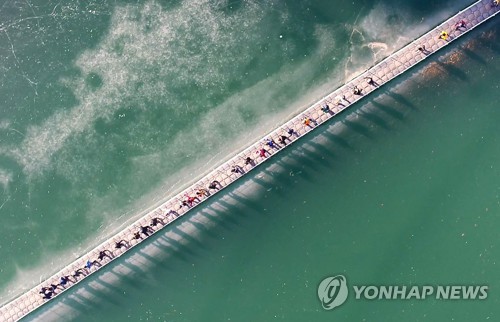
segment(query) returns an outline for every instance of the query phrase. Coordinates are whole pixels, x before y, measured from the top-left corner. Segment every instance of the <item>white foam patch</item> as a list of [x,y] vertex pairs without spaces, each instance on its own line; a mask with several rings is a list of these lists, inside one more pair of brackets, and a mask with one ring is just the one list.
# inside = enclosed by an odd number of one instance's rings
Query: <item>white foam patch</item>
[[0,184],[2,187],[4,191],[8,190],[9,184],[12,182],[13,178],[13,173],[4,169],[1,169],[0,167]]
[[[124,218],[130,219],[132,214],[138,215],[153,203],[164,200],[202,173],[206,169],[210,169],[214,159],[221,160],[273,128],[283,120],[289,118],[291,113],[306,106],[336,85],[341,83],[343,77],[336,71],[332,71],[331,78],[322,85],[302,96],[296,101],[291,97],[283,97],[282,93],[287,90],[288,84],[309,83],[316,77],[316,69],[322,67],[313,63],[329,56],[336,47],[335,34],[323,26],[318,26],[314,35],[318,40],[318,46],[303,63],[291,67],[286,65],[279,71],[254,85],[228,98],[223,103],[207,112],[199,119],[196,127],[185,128],[169,140],[168,148],[132,158],[131,174],[122,184],[128,191],[124,191],[122,187],[112,186],[105,195],[93,196],[92,208],[88,212],[90,216],[98,216],[106,219],[107,235],[118,228],[113,222]],[[123,192],[128,194],[137,187],[137,178],[164,176],[163,166],[181,160],[186,160],[190,165],[189,170],[170,175],[163,183],[144,198],[140,198],[133,204],[119,204],[124,208],[118,209],[116,201]],[[69,179],[76,168],[80,171],[93,166],[86,160],[79,162],[70,156],[66,156],[58,165],[59,172]],[[131,127],[129,132],[132,137],[141,137],[143,126]],[[245,117],[245,111],[249,111],[257,116],[250,123]],[[276,109],[276,105],[290,105],[287,109]],[[117,34],[126,34],[131,33],[122,31]],[[300,93],[309,90],[304,88]],[[102,149],[106,150],[106,142]]]
[[2,130],[7,129],[9,128],[11,123],[10,121],[6,119],[2,119],[1,121],[0,119],[0,129]]
[[[0,306],[17,296],[27,291],[36,285],[48,279],[52,275],[49,275],[63,268],[67,264],[78,258],[81,253],[86,249],[91,249],[90,245],[94,245],[95,241],[90,241],[85,245],[81,245],[75,249],[55,252],[51,250],[43,249],[37,249],[42,255],[43,260],[39,263],[37,262],[35,267],[27,268],[22,268],[16,265],[16,271],[14,277],[0,293]],[[32,225],[28,222],[27,226]]]
[[[307,106],[312,99],[316,99],[335,83],[340,82],[340,77],[336,76],[326,84],[295,101],[293,97],[283,97],[282,93],[291,85],[283,79],[296,84],[301,82],[310,83],[316,76],[318,66],[312,66],[310,61],[319,61],[326,53],[325,48],[333,48],[336,44],[326,29],[318,28],[316,34],[320,41],[317,51],[311,54],[310,59],[289,69],[285,66],[273,75],[234,95],[204,114],[199,120],[196,127],[185,128],[171,138],[167,149],[132,158],[131,174],[122,185],[127,188],[127,193],[133,191],[140,180],[164,175],[164,166],[174,162],[189,162],[188,168],[171,175],[148,196],[138,199],[135,205],[126,205],[127,213],[135,208],[136,216],[152,204],[171,196],[203,173],[230,156],[237,150],[256,140],[266,132],[272,130],[278,124],[290,117],[290,113]],[[111,222],[116,221],[117,212],[125,213],[125,209],[117,210],[117,203],[112,201],[122,192],[121,187],[113,187],[106,195],[95,196],[89,214],[100,214],[108,219],[107,227],[112,231]],[[140,136],[142,127],[130,128],[131,137]],[[256,115],[252,121],[248,121],[245,117],[246,110]],[[270,116],[270,109],[275,109],[278,104],[289,108],[273,110],[274,115]],[[70,161],[66,169],[68,176],[72,166]],[[113,209],[108,208],[113,204]]]
[[[72,90],[79,102],[78,106],[57,112],[40,125],[29,127],[22,145],[9,153],[23,166],[24,172],[30,176],[38,176],[46,169],[56,166],[62,168],[60,172],[67,177],[75,176],[74,168],[81,168],[81,164],[69,164],[62,158],[61,162],[52,162],[55,155],[68,144],[69,138],[93,131],[92,126],[98,118],[111,119],[119,109],[126,108],[148,109],[148,100],[162,105],[166,113],[180,114],[196,112],[197,104],[188,107],[176,91],[190,85],[199,88],[200,92],[216,93],[218,88],[224,88],[237,72],[231,73],[231,69],[246,65],[254,57],[243,51],[239,44],[247,42],[252,43],[257,47],[267,41],[262,35],[261,24],[268,17],[260,5],[251,1],[246,1],[240,14],[227,15],[212,9],[211,0],[187,1],[167,12],[153,0],[140,7],[133,5],[117,7],[112,17],[110,29],[99,46],[82,54],[75,63],[82,73],[81,78],[61,80]],[[196,142],[198,137],[209,134],[205,142],[210,147],[210,139],[216,139],[222,133],[233,136],[241,126],[246,124],[245,117],[234,108],[252,101],[258,96],[260,106],[252,105],[256,114],[268,114],[269,108],[278,103],[281,90],[286,89],[286,80],[301,73],[309,77],[314,74],[307,71],[308,66],[306,65],[291,71],[292,75],[285,69],[280,72],[278,77],[268,79],[248,90],[239,98],[227,100],[234,106],[224,105],[208,113],[200,125],[198,134],[189,133],[189,142]],[[86,83],[86,79],[94,73],[102,77],[102,87],[92,91]],[[387,53],[393,49],[383,45],[393,41],[364,43],[360,46],[371,46],[372,50]],[[317,54],[321,57],[331,52],[334,42],[328,43],[320,39],[321,43]],[[378,27],[372,25],[373,16],[379,16],[384,9],[376,7],[366,20],[371,27],[362,27],[367,32]],[[184,134],[180,134],[170,150],[179,151],[186,148]],[[316,34],[331,39],[331,32],[320,31]],[[290,18],[284,10],[279,17],[285,21]],[[283,42],[283,47],[286,51],[291,43]],[[188,144],[187,148],[194,151],[191,147],[198,144]]]
[[[97,48],[83,53],[74,64],[82,73],[81,78],[60,80],[72,90],[79,102],[78,106],[57,112],[40,125],[30,126],[22,145],[9,153],[23,166],[25,173],[31,176],[37,176],[50,167],[53,156],[64,147],[69,138],[90,130],[96,119],[100,118],[109,119],[118,110],[126,106],[138,108],[147,108],[146,100],[151,99],[165,105],[165,109],[171,109],[182,114],[183,103],[175,92],[177,89],[192,83],[202,91],[223,87],[228,81],[227,76],[233,65],[242,65],[252,58],[247,55],[238,55],[238,43],[259,36],[257,32],[262,11],[258,4],[250,2],[245,3],[244,15],[226,15],[210,9],[210,1],[202,0],[185,2],[177,8],[167,11],[154,1],[149,1],[142,7],[132,6],[117,7],[112,17],[110,31]],[[102,87],[92,91],[84,82],[91,73],[99,75],[102,79]],[[241,27],[239,32],[229,32],[237,26]]]

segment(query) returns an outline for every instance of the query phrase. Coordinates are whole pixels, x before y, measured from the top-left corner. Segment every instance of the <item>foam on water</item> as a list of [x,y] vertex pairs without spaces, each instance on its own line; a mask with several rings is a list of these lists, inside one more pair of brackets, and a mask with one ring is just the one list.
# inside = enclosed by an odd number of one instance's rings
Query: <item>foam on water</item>
[[[4,304],[14,297],[19,295],[36,285],[50,277],[50,274],[63,268],[67,264],[59,259],[66,258],[70,260],[74,260],[78,258],[80,254],[96,242],[92,240],[86,245],[80,245],[75,248],[56,252],[51,249],[48,249],[42,246],[36,250],[40,255],[43,260],[35,266],[30,268],[22,267],[15,263],[15,276],[5,287],[4,291],[0,293],[0,305]],[[22,223],[30,229],[34,229],[34,223]]]
[[444,3],[439,10],[434,12],[430,15],[419,17],[411,8],[404,5],[399,5],[395,6],[385,2],[377,2],[367,15],[361,18],[359,22],[352,26],[346,26],[350,33],[349,41],[350,45],[348,49],[350,53],[349,57],[345,63],[345,73],[346,81],[354,77],[364,70],[366,66],[371,64],[375,61],[379,61],[393,52],[402,47],[418,36],[424,33],[432,27],[442,21],[452,12],[463,8],[470,2],[465,0],[451,3]]
[[3,120],[0,120],[0,130],[8,129],[9,128],[11,123],[10,120],[5,119],[1,119]]
[[[21,146],[14,148],[10,153],[23,167],[25,173],[31,178],[41,177],[46,169],[55,168],[56,172],[75,184],[87,177],[102,171],[99,164],[80,157],[87,146],[100,145],[104,151],[114,149],[116,137],[111,136],[109,140],[96,142],[94,125],[97,120],[103,119],[107,122],[123,122],[131,137],[154,136],[163,130],[152,131],[146,119],[136,124],[128,119],[132,109],[145,110],[152,107],[147,104],[161,104],[161,113],[172,113],[172,123],[177,115],[187,114],[200,119],[196,130],[181,131],[165,138],[167,143],[165,151],[149,153],[159,148],[146,141],[137,141],[141,155],[132,158],[132,172],[143,172],[156,167],[146,167],[148,156],[155,156],[155,164],[178,162],[186,157],[199,157],[199,147],[206,145],[205,152],[224,137],[238,134],[239,130],[260,122],[259,117],[266,117],[265,127],[270,128],[277,119],[266,116],[266,112],[282,108],[291,100],[281,94],[288,86],[282,81],[291,76],[295,79],[310,82],[314,77],[314,71],[306,64],[290,72],[285,67],[280,71],[211,109],[206,113],[198,107],[207,107],[203,97],[213,95],[233,79],[242,78],[244,73],[238,71],[253,58],[254,52],[241,52],[240,42],[256,43],[256,47],[269,42],[269,37],[262,37],[263,31],[260,26],[262,19],[269,19],[258,4],[247,2],[242,13],[228,16],[212,10],[204,3],[187,3],[171,11],[166,11],[154,2],[148,2],[145,6],[138,8],[134,6],[118,7],[113,17],[109,32],[98,48],[84,52],[75,64],[81,71],[81,77],[61,80],[72,90],[80,104],[72,108],[57,112],[40,125],[30,127]],[[193,82],[200,90],[199,98],[203,101],[185,100],[176,90],[183,90]],[[322,51],[335,45],[332,37],[324,31],[317,31],[318,36],[325,38],[320,47]],[[287,51],[293,51],[285,37],[279,44]],[[90,79],[98,79],[97,86],[88,85]],[[158,176],[158,170],[151,170],[149,177]],[[282,20],[288,19],[286,13],[281,13]],[[238,30],[237,26],[245,26],[246,30]],[[249,116],[258,118],[249,122]]]
[[[194,86],[200,89],[199,99],[209,95],[215,95],[230,82],[241,77],[240,69],[252,59],[252,52],[242,52],[238,44],[245,42],[264,45],[267,41],[262,35],[261,24],[269,16],[258,3],[246,2],[240,14],[228,15],[213,10],[209,1],[183,3],[173,10],[165,10],[155,2],[149,2],[141,7],[132,6],[118,7],[113,15],[110,31],[97,48],[83,53],[75,63],[82,77],[61,80],[70,88],[80,104],[68,110],[57,112],[40,125],[30,126],[21,146],[13,148],[10,153],[23,167],[25,173],[30,177],[39,177],[47,169],[54,168],[64,176],[73,179],[80,176],[78,169],[89,167],[73,158],[75,141],[83,139],[89,146],[95,142],[94,127],[96,120],[103,119],[107,122],[127,122],[128,115],[127,110],[136,109],[143,110],[151,108],[149,104],[161,104],[162,113],[172,113],[174,121],[176,115],[195,115],[201,113],[204,120],[199,122],[200,133],[194,130],[186,136],[184,132],[174,133],[173,146],[167,149],[180,152],[186,148],[195,151],[198,146],[213,140],[199,140],[216,130],[234,135],[242,125],[248,126],[248,115],[256,116],[271,109],[283,108],[281,104],[290,102],[279,96],[286,86],[280,84],[288,77],[287,66],[279,73],[246,90],[250,94],[231,98],[205,115],[197,106],[205,106],[203,102],[185,100],[178,92]],[[335,43],[330,34],[318,27],[319,38],[324,36],[327,41],[321,41],[319,56],[330,54]],[[375,8],[362,25],[363,34],[370,31],[384,9]],[[375,52],[380,50],[386,55],[400,44],[389,47],[383,42],[370,42],[362,41],[360,46],[369,46]],[[314,78],[313,71],[309,76],[303,75],[311,68],[310,63],[298,68],[302,72],[292,71],[298,77]],[[101,80],[96,88],[89,86],[88,79],[95,76]],[[359,68],[373,62],[373,58],[369,57],[362,63],[351,63]],[[137,127],[129,123],[130,130],[144,133],[144,124]],[[280,46],[285,51],[293,51],[285,38]],[[149,155],[150,146],[142,144],[139,149]],[[255,97],[259,97],[258,103],[245,106]],[[283,20],[290,19],[285,10],[280,15]],[[269,85],[284,86],[269,91]],[[260,122],[258,118],[249,125]],[[242,31],[236,26],[245,26]],[[210,135],[214,140],[218,135]],[[388,43],[395,43],[390,38]]]
[[[0,184],[3,188],[4,191],[7,191],[9,184],[13,179],[13,173],[4,169],[1,169],[0,167]],[[1,210],[1,206],[0,208]]]
[[[177,9],[166,11],[154,2],[149,2],[140,9],[134,6],[118,7],[114,13],[109,34],[96,50],[90,50],[83,54],[75,63],[82,73],[80,78],[62,80],[74,93],[80,104],[68,110],[57,112],[42,124],[30,127],[22,146],[11,152],[23,166],[25,172],[31,176],[37,176],[50,166],[51,160],[56,153],[63,148],[69,138],[90,130],[94,122],[99,118],[110,120],[116,111],[125,108],[147,108],[146,102],[151,99],[164,104],[163,108],[175,113],[185,113],[182,102],[178,100],[177,95],[168,95],[177,89],[193,83],[204,91],[224,86],[227,81],[225,70],[238,61],[250,59],[247,54],[236,55],[234,47],[240,41],[247,41],[255,32],[241,33],[234,36],[224,30],[241,23],[254,29],[258,26],[261,14],[257,5],[251,4],[246,6],[245,14],[235,17],[219,15],[210,10],[206,2],[198,3],[190,2]],[[100,88],[89,89],[85,81],[91,73],[103,79]],[[229,50],[233,55],[223,54]]]
[[[247,65],[254,57],[252,49],[239,47],[240,43],[253,43],[255,47],[264,46],[271,41],[265,34],[261,27],[271,16],[265,7],[255,2],[246,2],[239,13],[227,15],[212,8],[228,5],[220,2],[214,6],[210,1],[186,2],[171,10],[166,10],[156,2],[151,1],[139,7],[131,5],[117,8],[113,15],[110,30],[99,46],[82,54],[74,63],[81,73],[79,78],[61,80],[71,89],[80,104],[68,110],[57,112],[40,125],[30,127],[21,146],[14,149],[11,153],[22,166],[28,176],[37,177],[46,170],[61,165],[52,162],[60,151],[66,147],[71,137],[84,135],[91,139],[95,122],[100,118],[110,122],[118,116],[127,122],[127,110],[133,109],[146,110],[151,108],[151,104],[160,104],[163,112],[177,115],[203,113],[198,107],[206,104],[190,100],[186,101],[180,92],[195,88],[199,89],[198,98],[202,100],[223,92],[229,83],[242,78],[241,66]],[[360,24],[361,32],[354,28],[351,38],[352,44],[349,64],[357,68],[362,68],[399,47],[413,35],[404,30],[405,37],[396,39],[389,33],[384,31],[394,30],[390,17],[396,17],[400,25],[408,16],[378,4]],[[287,34],[277,47],[286,52],[294,52],[293,43],[286,40]],[[327,55],[335,45],[334,41],[325,46],[324,40],[320,49]],[[282,9],[279,16],[285,24],[290,16]],[[264,107],[281,102],[263,100],[258,103]],[[363,39],[353,42],[352,38],[357,32]],[[363,52],[362,48],[369,48],[373,53],[373,57]],[[97,85],[88,84],[91,78],[99,78]],[[421,30],[406,28],[416,35]],[[241,116],[233,113],[237,125]],[[288,76],[285,71],[276,81]],[[267,97],[278,94],[273,90]],[[367,39],[376,39],[385,41],[372,41]],[[381,35],[373,30],[383,31]],[[353,73],[346,69],[346,75]],[[322,35],[332,36],[323,31]]]
[[[277,124],[290,117],[290,113],[309,104],[311,100],[325,93],[331,86],[332,82],[337,83],[340,79],[335,76],[332,81],[311,92],[310,95],[304,96],[286,108],[279,111],[278,107],[285,106],[290,101],[290,97],[281,95],[284,91],[288,91],[290,86],[284,79],[296,84],[303,80],[306,84],[315,78],[315,71],[309,62],[303,62],[291,70],[283,68],[275,74],[236,94],[231,96],[198,118],[196,127],[182,129],[168,140],[168,148],[157,152],[139,155],[131,158],[130,176],[124,179],[123,185],[127,187],[129,192],[132,187],[137,186],[138,179],[153,178],[162,174],[162,169],[176,162],[186,162],[187,157],[190,163],[199,164],[195,172],[191,167],[169,176],[168,180],[155,189],[145,198],[134,201],[135,206],[126,206],[140,210],[148,208],[148,204],[164,199],[180,189],[203,173],[208,171],[215,164],[221,162],[247,143],[261,137],[263,133],[272,129]],[[116,211],[116,204],[112,201],[123,191],[120,187],[112,186],[106,195],[95,196],[92,207],[89,211],[89,216],[98,213],[108,218],[110,223],[116,222],[116,215],[108,206],[113,204]],[[318,51],[311,54],[310,59],[314,61],[324,55],[324,48],[334,44],[333,40],[319,29],[317,33],[321,40]],[[140,137],[144,126],[140,124],[129,128],[129,132],[132,137]],[[67,162],[57,167],[64,170],[69,176],[75,163]],[[273,116],[269,117],[269,109],[277,109]],[[251,114],[252,118],[248,119],[247,114]],[[78,169],[90,166],[86,164]]]

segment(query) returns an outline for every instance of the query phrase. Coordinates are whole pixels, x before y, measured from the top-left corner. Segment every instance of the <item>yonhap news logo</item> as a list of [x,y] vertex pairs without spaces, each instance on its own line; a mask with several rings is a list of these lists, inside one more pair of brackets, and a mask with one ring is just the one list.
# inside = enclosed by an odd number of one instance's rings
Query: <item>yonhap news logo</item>
[[325,310],[330,310],[341,305],[346,301],[348,294],[348,289],[346,279],[343,275],[338,275],[334,277],[328,277],[323,280],[320,284],[318,288],[318,296]]
[[[428,298],[432,298],[438,300],[486,300],[488,296],[488,286],[484,285],[418,285],[403,285],[351,285],[355,300],[424,300]],[[338,307],[344,303],[348,299],[349,290],[346,277],[342,275],[335,276],[326,278],[321,281],[318,287],[317,293],[322,306],[326,310],[331,310]]]

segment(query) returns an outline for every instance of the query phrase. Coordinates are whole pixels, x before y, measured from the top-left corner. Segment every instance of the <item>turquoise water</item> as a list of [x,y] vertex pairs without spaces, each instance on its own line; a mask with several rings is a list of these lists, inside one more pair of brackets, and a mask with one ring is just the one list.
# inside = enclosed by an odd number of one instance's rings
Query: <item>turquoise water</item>
[[[499,211],[496,126],[498,119],[498,28],[492,22],[454,47],[454,53],[428,63],[376,94],[276,160],[244,182],[150,243],[150,247],[121,260],[110,269],[127,273],[99,276],[32,317],[47,320],[118,321],[125,320],[258,320],[395,319],[494,319],[498,314],[494,242]],[[106,236],[109,231],[175,191],[230,154],[320,96],[460,8],[467,3],[427,4],[407,2],[403,7],[389,1],[340,4],[333,9],[330,2],[198,2],[91,3],[46,4],[6,2],[2,8],[2,77],[0,135],[0,181],[2,185],[0,255],[7,260],[0,262],[3,301],[55,271]],[[356,284],[489,284],[491,291],[487,302],[348,301],[339,311],[324,312],[316,296],[316,287],[324,277],[341,272]]]

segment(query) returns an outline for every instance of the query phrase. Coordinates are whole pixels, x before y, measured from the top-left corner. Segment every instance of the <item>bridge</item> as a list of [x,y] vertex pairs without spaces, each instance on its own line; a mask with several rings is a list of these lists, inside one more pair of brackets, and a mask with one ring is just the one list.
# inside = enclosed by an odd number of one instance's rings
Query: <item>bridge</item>
[[198,207],[218,193],[253,170],[259,165],[267,161],[273,156],[318,127],[333,118],[385,84],[413,67],[491,18],[495,17],[500,10],[500,6],[495,6],[491,0],[480,0],[466,8],[370,68],[312,105],[302,112],[246,148],[183,191],[171,198],[73,262],[40,284],[4,305],[0,310],[0,321],[17,321],[49,302],[60,296],[69,289],[74,287],[87,278],[146,240],[162,229]]

